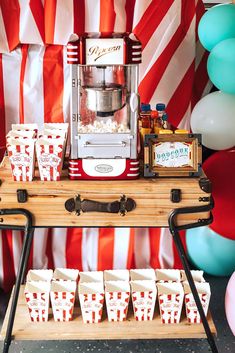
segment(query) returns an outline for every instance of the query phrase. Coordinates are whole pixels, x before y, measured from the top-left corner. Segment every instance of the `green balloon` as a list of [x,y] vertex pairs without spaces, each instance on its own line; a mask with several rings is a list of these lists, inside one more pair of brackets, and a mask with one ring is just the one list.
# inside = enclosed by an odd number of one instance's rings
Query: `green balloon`
[[198,268],[205,271],[206,273],[217,276],[228,276],[232,274],[235,269],[235,241],[221,236],[216,233],[208,227],[205,226],[203,227],[191,229],[186,231],[186,238],[187,250],[190,261]]
[[199,38],[203,46],[210,52],[217,44],[226,39],[233,38],[235,37],[235,5],[231,4],[225,4],[213,7],[204,14],[201,19],[199,23],[198,32]]
[[216,87],[223,92],[231,94],[235,94],[235,38],[231,38],[223,41],[218,44],[211,52],[209,56],[207,64],[208,74],[211,80]]

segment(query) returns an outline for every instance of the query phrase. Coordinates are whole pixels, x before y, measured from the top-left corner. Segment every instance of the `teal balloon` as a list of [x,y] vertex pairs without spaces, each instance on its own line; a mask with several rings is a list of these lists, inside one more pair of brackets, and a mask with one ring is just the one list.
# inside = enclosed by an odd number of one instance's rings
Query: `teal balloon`
[[232,274],[235,269],[235,241],[221,236],[216,233],[208,227],[207,226],[187,230],[186,235],[186,240],[187,250],[189,258],[193,265],[199,269],[203,270],[207,273],[216,276],[228,276]]
[[223,41],[214,47],[209,56],[207,64],[208,74],[210,79],[217,88],[223,92],[231,94],[235,94],[235,38],[231,38]]
[[226,4],[213,7],[204,14],[201,19],[199,23],[198,32],[199,38],[203,46],[209,51],[210,51],[219,43],[224,40],[235,37],[235,5],[231,4]]

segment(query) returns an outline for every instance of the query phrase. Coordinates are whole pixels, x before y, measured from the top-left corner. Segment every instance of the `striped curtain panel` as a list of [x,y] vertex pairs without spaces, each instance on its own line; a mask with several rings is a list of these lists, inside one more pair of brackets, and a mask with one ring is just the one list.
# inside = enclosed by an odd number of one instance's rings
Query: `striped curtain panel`
[[[189,129],[189,121],[191,110],[195,104],[210,88],[206,71],[206,55],[198,41],[197,32],[197,25],[204,11],[202,0],[45,0],[1,0],[0,7],[0,153],[5,150],[5,133],[9,130],[12,123],[24,123],[37,122],[41,128],[43,122],[63,122],[69,120],[69,105],[70,91],[69,68],[66,62],[66,44],[73,33],[81,34],[85,32],[134,32],[142,42],[143,50],[143,62],[140,66],[140,82],[139,89],[142,102],[149,102],[154,105],[160,101],[166,103],[171,123],[175,126]],[[29,267],[34,268],[59,267],[73,267],[82,270],[99,270],[115,268],[180,267],[180,263],[173,245],[171,236],[168,229],[128,229],[107,229],[36,229]],[[15,231],[0,231],[0,286],[8,290],[14,281],[22,243],[22,233]]]

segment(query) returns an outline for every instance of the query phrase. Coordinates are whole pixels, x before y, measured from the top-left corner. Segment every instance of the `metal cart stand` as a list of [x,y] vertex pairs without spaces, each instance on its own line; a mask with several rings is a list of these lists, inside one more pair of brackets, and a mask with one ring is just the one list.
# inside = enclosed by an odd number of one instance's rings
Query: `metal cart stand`
[[[34,228],[39,227],[104,227],[152,227],[169,226],[172,235],[183,265],[185,273],[202,320],[202,324],[188,325],[186,321],[178,325],[162,325],[156,320],[140,325],[134,321],[128,320],[115,328],[111,330],[108,323],[101,323],[97,332],[97,325],[86,326],[81,323],[70,336],[68,331],[80,322],[63,325],[62,331],[67,330],[65,337],[57,336],[61,339],[78,339],[155,338],[193,338],[206,337],[213,353],[218,352],[213,336],[216,332],[213,321],[210,316],[206,319],[190,270],[186,255],[179,234],[179,230],[208,225],[212,222],[211,210],[213,206],[210,181],[206,177],[190,179],[179,178],[161,179],[141,179],[134,181],[112,181],[108,182],[96,181],[69,181],[65,174],[60,182],[42,182],[38,180],[31,183],[23,182],[12,182],[9,162],[6,156],[1,165],[0,170],[1,185],[0,190],[0,229],[22,229],[25,234],[16,281],[3,326],[1,336],[4,341],[3,353],[8,353],[12,339],[40,339],[32,333],[30,336],[30,328],[34,323],[20,327],[17,321],[18,303],[21,287],[24,282],[26,269],[34,232]],[[57,338],[52,328],[50,339]],[[106,336],[102,334],[102,324],[104,324]],[[128,324],[133,330],[127,333],[127,328]],[[44,333],[48,334],[49,326],[46,326]],[[92,336],[85,333],[93,329]],[[49,321],[50,328],[56,323]],[[150,330],[150,335],[145,333]],[[177,332],[173,330],[177,326]],[[42,334],[41,339],[46,338]],[[45,325],[45,323],[35,325]]]

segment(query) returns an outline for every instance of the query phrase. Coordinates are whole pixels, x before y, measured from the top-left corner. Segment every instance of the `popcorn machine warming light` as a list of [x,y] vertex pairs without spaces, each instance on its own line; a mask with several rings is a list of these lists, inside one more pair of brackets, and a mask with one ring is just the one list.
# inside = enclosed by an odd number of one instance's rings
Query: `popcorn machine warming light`
[[77,41],[68,43],[67,54],[68,62],[71,66],[72,91],[71,98],[71,119],[70,123],[71,135],[71,148],[69,164],[69,179],[136,179],[139,175],[139,165],[137,147],[138,128],[137,123],[139,106],[138,85],[138,66],[141,62],[141,44],[133,34],[114,34],[110,37],[103,37],[95,33],[80,37]]

